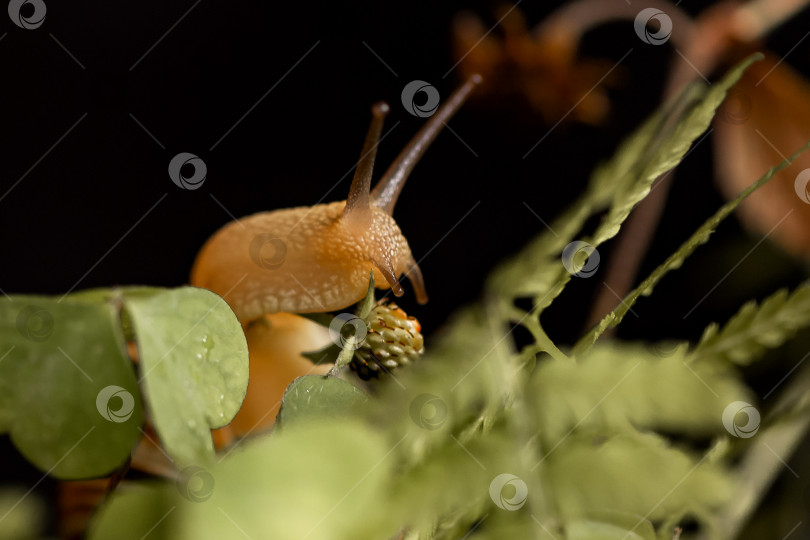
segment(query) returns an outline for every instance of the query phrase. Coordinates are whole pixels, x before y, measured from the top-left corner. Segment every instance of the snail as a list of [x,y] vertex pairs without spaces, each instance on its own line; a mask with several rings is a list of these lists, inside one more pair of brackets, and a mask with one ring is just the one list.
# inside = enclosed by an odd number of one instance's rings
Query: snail
[[214,432],[215,445],[222,448],[238,437],[266,429],[273,425],[285,389],[296,377],[313,373],[325,374],[329,367],[313,364],[300,353],[319,349],[331,342],[327,329],[294,313],[328,312],[346,308],[365,296],[372,271],[378,288],[391,288],[398,297],[404,293],[398,278],[403,274],[409,277],[420,303],[427,302],[427,296],[421,272],[406,240],[391,215],[406,180],[418,161],[449,119],[460,107],[481,78],[474,74],[444,102],[395,160],[372,191],[371,180],[377,147],[388,106],[379,102],[372,107],[372,119],[346,201],[260,213],[226,225],[212,236],[200,251],[192,269],[191,284],[212,290],[224,298],[245,327],[250,357],[250,383],[240,411],[229,425]]
[[372,173],[384,118],[390,107],[381,101],[372,107],[372,118],[346,201],[258,213],[226,225],[210,238],[199,253],[192,270],[191,284],[216,292],[226,300],[242,323],[246,324],[268,313],[304,313],[336,311],[358,302],[366,293],[371,271],[379,288],[391,288],[397,297],[404,293],[399,277],[404,274],[409,277],[419,303],[426,303],[427,296],[421,271],[404,236],[392,216],[397,199],[411,171],[450,117],[457,111],[481,78],[475,74],[457,89],[425,124],[371,190]]

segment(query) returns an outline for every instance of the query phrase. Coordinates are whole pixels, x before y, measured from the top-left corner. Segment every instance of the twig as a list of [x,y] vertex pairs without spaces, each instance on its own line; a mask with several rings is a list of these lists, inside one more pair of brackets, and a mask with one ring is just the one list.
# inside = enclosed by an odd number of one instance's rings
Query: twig
[[[694,23],[672,7],[656,6],[673,18],[673,41],[679,54],[685,61],[678,62],[671,71],[664,93],[664,101],[668,100],[690,81],[698,77],[704,78],[713,71],[727,53],[732,42],[747,42],[762,37],[794,15],[808,4],[810,0],[754,0],[742,5],[722,4],[707,11]],[[617,240],[617,244],[608,264],[605,282],[608,286],[600,291],[590,313],[586,327],[592,327],[617,305],[616,295],[623,298],[631,289],[644,256],[647,252],[663,211],[674,173],[670,173],[656,180],[653,191],[637,206]],[[691,25],[685,42],[674,30],[680,25]]]

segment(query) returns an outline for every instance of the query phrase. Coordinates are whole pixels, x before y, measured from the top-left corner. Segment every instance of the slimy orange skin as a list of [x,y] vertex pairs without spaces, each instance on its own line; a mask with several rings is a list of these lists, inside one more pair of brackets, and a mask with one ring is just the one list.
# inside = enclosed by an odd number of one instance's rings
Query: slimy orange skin
[[250,379],[246,397],[238,414],[228,426],[214,433],[217,447],[228,446],[231,437],[260,433],[273,425],[281,404],[281,400],[288,385],[295,379],[303,375],[326,374],[332,366],[331,364],[314,365],[311,361],[301,356],[301,352],[319,350],[332,342],[327,329],[309,320],[289,313],[267,314],[246,328],[246,334],[250,357]]
[[395,203],[407,178],[424,152],[481,79],[476,74],[450,96],[391,165],[372,191],[370,187],[376,151],[388,105],[379,102],[372,109],[372,120],[346,201],[259,213],[226,225],[212,236],[200,251],[192,269],[191,284],[211,290],[224,298],[245,327],[250,359],[250,379],[246,398],[239,412],[229,426],[214,432],[218,449],[226,445],[235,437],[258,432],[273,424],[285,389],[295,378],[309,373],[324,372],[328,367],[314,366],[300,353],[320,349],[329,342],[328,330],[292,313],[327,312],[341,310],[361,300],[366,293],[372,271],[378,288],[391,288],[397,297],[404,293],[398,278],[408,275],[420,304],[427,301],[422,275],[406,240],[392,216]]
[[[225,299],[242,322],[249,322],[266,313],[289,312],[295,313],[328,312],[342,309],[362,299],[367,292],[369,277],[372,271],[379,288],[390,288],[390,280],[402,291],[395,279],[415,266],[408,243],[393,218],[378,208],[370,208],[368,226],[360,227],[344,217],[345,201],[260,213],[229,224],[216,233],[203,247],[192,270],[191,284],[214,291]],[[425,294],[418,279],[417,291],[420,296]],[[271,236],[283,243],[274,245],[270,240]]]

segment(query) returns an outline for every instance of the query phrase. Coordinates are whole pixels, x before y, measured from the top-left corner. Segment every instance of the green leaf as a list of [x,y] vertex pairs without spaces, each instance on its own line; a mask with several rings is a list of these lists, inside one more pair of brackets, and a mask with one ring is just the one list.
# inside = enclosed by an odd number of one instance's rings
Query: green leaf
[[[732,367],[703,363],[690,366],[685,363],[686,346],[677,347],[662,357],[653,354],[644,345],[610,342],[597,345],[576,363],[550,359],[540,362],[525,393],[532,405],[541,453],[537,465],[543,464],[542,474],[549,479],[548,493],[553,493],[555,507],[564,521],[602,521],[644,537],[645,520],[676,522],[688,513],[704,524],[732,495],[733,483],[721,460],[714,459],[715,448],[697,455],[677,447],[655,432],[678,434],[685,438],[714,438],[725,435],[722,419],[724,408],[731,401],[751,399],[751,394]],[[604,520],[597,513],[606,511],[636,516],[633,523]]]
[[104,288],[90,289],[76,292],[69,295],[70,299],[74,301],[81,301],[93,303],[112,303],[118,310],[122,332],[126,341],[135,341],[134,331],[128,312],[122,308],[125,294],[127,298],[146,297],[156,294],[165,290],[165,288],[145,286],[128,286],[124,287]]
[[724,205],[710,218],[672,255],[635,289],[610,313],[592,329],[579,340],[574,348],[574,355],[579,355],[586,351],[606,329],[617,326],[639,297],[650,295],[654,287],[669,271],[679,268],[688,257],[701,245],[707,242],[717,226],[737,208],[741,202],[757,189],[769,182],[774,175],[789,165],[800,155],[810,147],[810,140],[786,160],[768,170],[764,175],[735,198]]
[[588,519],[582,519],[574,520],[566,524],[566,540],[655,540],[656,536],[652,524],[641,516],[611,513],[604,520]]
[[177,508],[178,504],[194,504],[177,497],[178,493],[171,485],[164,482],[149,481],[151,482],[127,482],[125,487],[115,490],[109,499],[96,511],[91,520],[87,536],[92,539],[143,540],[177,540],[178,515]]
[[[705,132],[712,120],[717,109],[724,100],[729,89],[735,84],[750,65],[764,57],[761,53],[755,53],[739,63],[719,81],[708,87],[698,83],[689,86],[669,109],[668,114],[654,116],[631,142],[635,143],[628,150],[628,155],[623,155],[621,151],[613,161],[619,163],[605,169],[612,172],[604,180],[597,174],[593,184],[604,185],[606,189],[612,188],[614,195],[610,210],[589,242],[595,247],[615,236],[634,207],[647,196],[655,179],[678,165],[696,139]],[[626,170],[631,179],[617,182],[609,178],[620,178]],[[631,159],[632,154],[639,155],[636,160]],[[653,131],[655,136],[648,137],[649,131]]]
[[314,375],[305,375],[294,380],[288,387],[283,397],[278,419],[279,425],[286,427],[303,421],[324,418],[337,418],[344,417],[354,409],[368,402],[368,396],[352,384],[337,377]]
[[248,371],[247,348],[240,325],[224,301],[207,290],[186,288],[169,291],[148,287],[130,287],[118,289],[97,289],[75,293],[58,300],[45,297],[17,297],[9,301],[0,301],[0,343],[9,345],[6,362],[0,361],[0,431],[8,431],[22,453],[34,464],[60,478],[85,478],[107,474],[125,462],[139,439],[143,413],[134,367],[124,347],[125,333],[132,338],[135,326],[145,390],[156,428],[166,448],[181,464],[208,459],[214,454],[209,429],[227,424],[238,410],[246,390]]
[[589,435],[571,435],[544,462],[545,472],[549,477],[551,491],[561,514],[566,521],[572,521],[596,512],[613,512],[640,516],[636,521],[638,527],[635,531],[642,530],[644,521],[678,520],[689,514],[697,516],[715,512],[734,496],[734,484],[730,474],[721,465],[710,460],[697,458],[682,450],[672,447],[663,437],[650,433],[626,433],[605,439],[595,439]]
[[534,306],[531,316],[536,317],[560,294],[572,277],[561,262],[562,251],[575,237],[589,217],[607,208],[608,211],[592,237],[583,239],[585,243],[595,248],[616,235],[634,207],[648,194],[655,179],[675,167],[685,155],[694,141],[705,131],[730,87],[737,82],[747,67],[763,55],[756,53],[740,63],[720,81],[710,86],[697,83],[686,88],[674,102],[661,108],[620,146],[613,158],[598,168],[592,176],[588,190],[577,202],[516,257],[508,261],[495,270],[488,281],[488,288],[493,296],[499,297],[501,310],[511,310],[511,299],[532,296]]
[[747,302],[721,329],[715,322],[705,330],[700,341],[689,356],[688,361],[715,360],[724,360],[739,364],[747,364],[759,358],[767,348],[776,348],[795,335],[797,331],[810,325],[810,284],[805,284],[790,294],[784,289],[777,292],[763,301],[759,307],[755,301]]
[[246,393],[249,372],[247,344],[240,324],[227,304],[217,294],[191,286],[145,295],[125,296],[125,307],[131,317],[137,339],[144,393],[156,431],[165,449],[180,466],[192,464],[203,465],[213,460],[214,452],[210,429],[227,425],[239,409]]
[[9,433],[16,447],[34,465],[60,479],[86,478],[108,474],[125,462],[139,439],[143,415],[134,367],[124,348],[124,339],[118,324],[118,312],[112,304],[75,300],[69,296],[60,301],[44,296],[15,296],[10,299],[0,298],[0,433]]
[[357,313],[360,318],[366,319],[374,307],[376,302],[374,273],[371,271],[367,293],[367,294],[360,305]]
[[43,529],[47,522],[45,505],[36,495],[32,495],[21,488],[5,488],[0,489],[0,538],[19,540],[32,540],[45,538]]
[[752,57],[739,66],[722,81],[709,88],[701,83],[694,83],[686,87],[673,103],[664,105],[620,146],[613,158],[595,170],[590,182],[589,191],[599,198],[602,207],[609,202],[609,209],[589,243],[597,246],[616,235],[634,207],[648,194],[655,179],[677,166],[692,144],[707,128],[727,89],[737,81],[744,70],[756,59]]
[[[516,515],[521,514],[528,519],[534,503],[542,501],[545,495],[534,475],[521,467],[520,462],[526,451],[514,441],[514,435],[496,427],[484,436],[465,442],[445,435],[446,444],[436,448],[428,457],[392,480],[389,488],[391,493],[390,512],[399,514],[401,522],[406,523],[428,539],[439,521],[439,529],[444,533],[436,538],[462,538],[482,516],[489,514],[486,529],[500,520],[501,528],[495,530],[504,532],[503,527],[509,522],[514,523]],[[514,494],[515,484],[498,486],[492,490],[492,482],[503,473],[517,478],[517,482],[526,483],[527,497],[522,501],[518,512],[496,506],[500,494],[508,498]],[[407,450],[411,438],[410,434],[403,436],[396,432],[400,438],[393,440],[391,444],[402,441],[397,450]],[[514,538],[534,538],[535,536],[518,535]],[[530,520],[534,531],[538,525]],[[498,515],[507,519],[498,520]]]
[[244,442],[239,449],[222,462],[201,473],[211,479],[205,494],[194,503],[180,494],[195,487],[156,482],[148,489],[118,490],[95,517],[90,530],[90,539],[122,538],[126,540],[143,538],[172,539],[271,538],[275,540],[313,540],[343,538],[389,538],[399,526],[384,509],[395,461],[386,457],[392,449],[379,433],[360,423],[325,420],[286,428],[282,431]]
[[527,393],[536,412],[541,441],[545,449],[556,447],[568,434],[580,430],[600,436],[643,429],[682,434],[689,437],[706,437],[724,433],[722,422],[723,408],[732,401],[753,399],[732,367],[701,364],[690,366],[685,363],[687,347],[680,347],[664,358],[653,355],[643,346],[612,341],[596,346],[576,363],[551,359],[540,363],[532,377]]
[[127,298],[146,297],[165,291],[166,288],[146,286],[128,286],[124,287],[100,288],[83,290],[72,293],[67,297],[76,302],[103,303],[111,303],[119,305],[123,302],[125,295]]
[[728,91],[740,78],[746,69],[754,62],[763,59],[762,53],[755,53],[739,63],[719,81],[710,86],[698,83],[688,86],[675,102],[654,116],[630,140],[605,167],[598,169],[592,182],[594,186],[613,193],[610,209],[591,238],[587,242],[596,247],[617,234],[633,208],[647,196],[655,179],[678,165],[698,137],[705,132]]

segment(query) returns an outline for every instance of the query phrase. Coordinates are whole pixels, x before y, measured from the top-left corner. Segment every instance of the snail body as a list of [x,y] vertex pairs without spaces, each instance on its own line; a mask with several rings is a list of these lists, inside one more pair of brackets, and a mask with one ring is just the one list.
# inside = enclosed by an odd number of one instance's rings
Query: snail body
[[416,285],[417,295],[424,299],[424,287],[418,265],[414,261],[407,242],[393,218],[378,208],[370,209],[367,224],[357,227],[346,216],[346,201],[260,213],[228,225],[220,231],[203,247],[191,281],[221,294],[243,322],[253,320],[265,313],[287,312],[300,313],[336,311],[358,301],[365,295],[371,271],[383,288],[393,285],[395,294],[402,295],[402,288],[395,277],[408,272]]
[[421,272],[406,240],[392,216],[395,203],[408,176],[429,145],[479,82],[481,77],[473,76],[449,98],[427,122],[392,164],[372,191],[371,178],[384,118],[390,108],[383,102],[372,106],[372,119],[346,201],[259,213],[226,225],[211,237],[199,253],[192,270],[191,284],[216,292],[228,302],[242,323],[246,324],[264,315],[281,312],[304,313],[340,310],[359,301],[367,290],[369,275],[373,272],[378,288],[391,288],[397,297],[405,293],[398,279],[404,274],[409,277],[419,302],[426,303],[427,297]]

